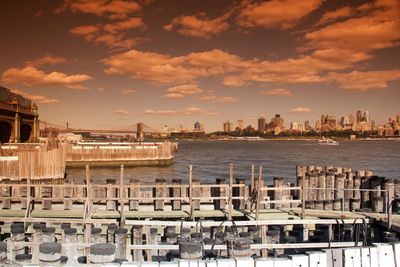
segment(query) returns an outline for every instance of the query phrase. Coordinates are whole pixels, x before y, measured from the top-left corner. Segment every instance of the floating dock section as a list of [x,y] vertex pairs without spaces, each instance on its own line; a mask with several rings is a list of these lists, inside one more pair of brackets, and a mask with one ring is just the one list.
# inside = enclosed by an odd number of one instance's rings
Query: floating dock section
[[177,143],[166,141],[165,142],[151,143],[114,143],[84,142],[67,146],[66,159],[67,167],[81,167],[86,165],[107,167],[108,166],[118,166],[122,165],[129,166],[165,166],[173,163],[174,155],[177,148]]

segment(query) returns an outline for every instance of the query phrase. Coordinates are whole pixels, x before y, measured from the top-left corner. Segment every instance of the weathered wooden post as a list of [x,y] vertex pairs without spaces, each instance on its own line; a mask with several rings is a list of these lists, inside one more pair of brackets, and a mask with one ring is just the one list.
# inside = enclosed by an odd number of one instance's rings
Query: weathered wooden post
[[317,200],[322,201],[326,199],[326,189],[323,188],[326,188],[326,176],[324,172],[322,172],[318,174],[318,185]]
[[73,205],[73,199],[72,201],[73,193],[73,179],[65,179],[64,182],[63,194],[64,198],[64,209],[67,210],[71,210]]
[[229,189],[228,207],[228,219],[231,220],[232,218],[232,204],[233,186],[233,163],[230,163],[230,172]]
[[282,202],[281,204],[282,198],[282,197],[283,177],[274,177],[273,182],[274,182],[273,185],[275,189],[274,189],[273,193],[274,201],[276,201],[273,206],[274,206],[275,209],[278,209],[282,207]]
[[119,202],[120,207],[120,211],[121,225],[124,225],[125,223],[124,211],[125,203],[125,199],[127,195],[127,192],[125,192],[124,183],[124,165],[121,165],[120,168],[120,182],[118,190]]
[[327,189],[325,195],[326,200],[333,200],[334,198],[334,190],[333,190],[335,187],[335,176],[333,172],[329,171],[330,172],[326,173],[326,187]]
[[12,190],[10,186],[10,179],[6,178],[1,181],[3,185],[2,184],[1,192],[2,208],[5,209],[11,209],[11,198],[10,200],[11,194],[11,190]]
[[140,189],[138,188],[139,184],[139,180],[137,179],[130,179],[130,184],[131,186],[129,188],[129,197],[132,198],[136,198],[134,199],[130,199],[129,202],[129,210],[134,211],[140,210],[139,209],[139,200],[138,200]]
[[[171,194],[173,198],[180,198],[181,196],[181,187],[174,187],[170,190],[172,191]],[[176,199],[172,200],[172,210],[181,210],[181,200],[178,199],[174,200]],[[181,186],[181,179],[173,179],[172,182],[174,186]]]
[[318,186],[318,175],[315,173],[310,173],[309,176],[309,185],[308,200],[317,200]]
[[116,209],[116,202],[115,198],[117,197],[117,189],[115,188],[116,182],[116,180],[114,179],[106,179],[107,186],[106,191],[106,199],[107,197],[106,204],[106,210],[111,211],[115,211]]
[[[369,191],[361,191],[361,208],[371,208],[370,193]],[[363,176],[361,179],[361,189],[370,189],[370,176]],[[362,171],[357,171],[360,172]]]
[[257,192],[256,210],[256,219],[258,222],[259,218],[259,215],[260,207],[262,199],[262,188],[261,184],[262,178],[262,166],[260,166],[259,169],[258,181],[257,186],[258,186],[257,190],[258,194]]
[[226,179],[224,178],[217,178],[216,181],[217,185],[219,185],[219,186],[216,190],[217,194],[216,194],[219,199],[216,199],[214,203],[215,203],[215,209],[225,209],[226,207],[226,186]]
[[193,210],[200,210],[200,201],[199,197],[201,197],[201,188],[199,187],[200,185],[200,179],[196,178],[195,178],[193,179],[192,180],[192,200]]
[[[138,225],[134,225],[132,228],[132,234],[133,244],[136,245],[141,245],[142,243],[142,226]],[[142,250],[134,250],[133,255],[133,260],[138,262],[142,262],[143,261]]]
[[239,197],[241,199],[237,199],[233,200],[234,209],[239,210],[244,210],[246,201],[245,200],[245,193],[246,189],[245,180],[244,178],[236,178],[236,184],[237,186],[235,187],[233,192],[234,192],[233,196],[235,197]]
[[189,204],[190,218],[193,218],[193,190],[192,185],[193,181],[192,170],[192,165],[189,165],[189,190],[188,194],[189,198]]
[[390,214],[392,213],[392,206],[391,204],[394,198],[394,179],[390,178],[386,178],[388,179],[384,179],[383,183],[384,197],[384,212]]
[[163,178],[157,178],[156,181],[156,187],[154,188],[153,195],[157,198],[159,198],[154,201],[154,209],[157,210],[164,210],[164,198],[167,197],[167,194],[165,186],[166,186],[166,180]]
[[53,188],[49,186],[43,186],[48,183],[47,179],[44,179],[40,182],[43,184],[42,189],[42,193],[41,197],[43,198],[42,203],[42,209],[45,210],[51,210],[52,208],[52,199],[51,201],[52,196]]
[[[115,230],[115,244],[116,248],[115,255],[115,259],[118,260],[123,261],[127,259],[127,254],[126,256],[127,248],[127,234],[128,230],[124,228],[119,228]],[[137,260],[136,257],[135,260]]]

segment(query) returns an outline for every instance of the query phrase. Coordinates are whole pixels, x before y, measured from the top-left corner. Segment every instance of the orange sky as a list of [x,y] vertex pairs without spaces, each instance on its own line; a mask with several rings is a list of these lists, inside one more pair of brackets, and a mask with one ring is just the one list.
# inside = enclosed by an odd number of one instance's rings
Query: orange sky
[[1,2],[2,15],[0,19],[1,38],[0,84],[30,97],[39,105],[40,119],[62,125],[68,122],[72,128],[126,128],[140,121],[157,129],[165,125],[176,128],[180,125],[191,128],[196,121],[203,123],[208,131],[221,129],[222,121],[242,119],[248,124],[256,125],[255,119],[263,114],[269,118],[278,112],[284,117],[288,127],[290,121],[317,120],[324,112],[339,116],[354,113],[357,109],[366,110],[379,122],[385,122],[388,117],[399,113],[400,57],[400,8],[398,0],[359,1],[285,0],[257,1],[167,0],[117,1],[99,0],[39,0],[33,1],[10,0]]

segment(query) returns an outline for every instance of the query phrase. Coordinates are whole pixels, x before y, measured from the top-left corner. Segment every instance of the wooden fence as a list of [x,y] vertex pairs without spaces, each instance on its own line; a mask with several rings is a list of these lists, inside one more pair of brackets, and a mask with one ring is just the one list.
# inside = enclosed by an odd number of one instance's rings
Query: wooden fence
[[57,148],[51,150],[47,150],[47,146],[43,144],[8,144],[0,147],[1,151],[5,151],[6,156],[0,157],[0,179],[9,179],[14,180],[29,179],[33,180],[42,179],[56,179],[63,178],[65,174],[65,162],[66,158],[65,153],[65,146],[61,145]]

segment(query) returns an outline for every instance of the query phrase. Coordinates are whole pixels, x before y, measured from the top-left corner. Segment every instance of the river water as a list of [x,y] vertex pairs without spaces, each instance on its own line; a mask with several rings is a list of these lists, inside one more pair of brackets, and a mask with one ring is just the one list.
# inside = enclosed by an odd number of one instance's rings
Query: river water
[[[287,182],[295,181],[295,173],[296,165],[313,165],[320,166],[329,165],[347,167],[357,170],[371,170],[374,174],[387,177],[400,178],[400,141],[373,141],[369,140],[363,141],[340,141],[339,146],[327,146],[317,145],[315,141],[271,141],[179,141],[179,150],[175,156],[174,164],[166,167],[139,167],[125,168],[124,177],[128,178],[137,178],[143,181],[151,181],[157,178],[180,178],[187,181],[189,175],[188,166],[193,164],[193,178],[200,178],[202,182],[214,182],[216,178],[229,178],[229,164],[234,163],[234,177],[250,179],[251,175],[251,165],[262,166],[264,176],[268,182],[274,177],[284,177]],[[103,181],[107,178],[119,178],[119,168],[93,168],[90,175],[94,180]],[[86,172],[82,169],[68,169],[67,173],[70,178],[84,178]]]

